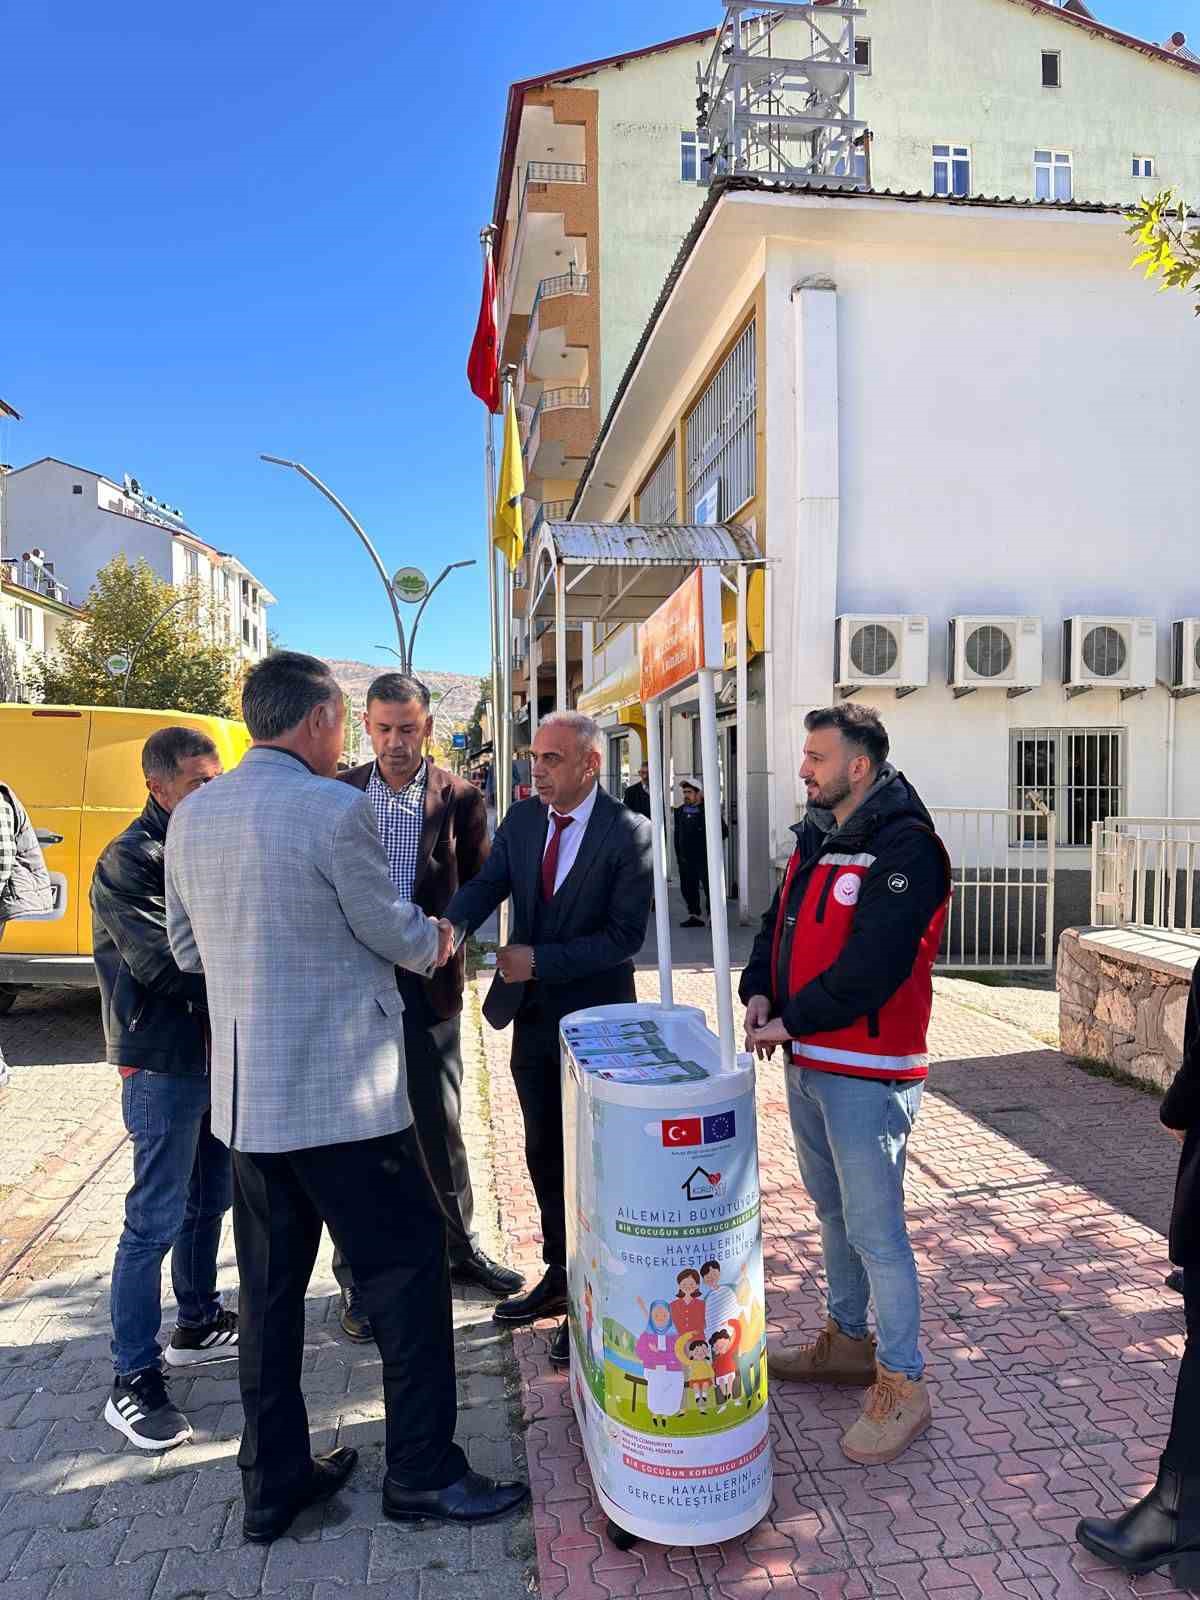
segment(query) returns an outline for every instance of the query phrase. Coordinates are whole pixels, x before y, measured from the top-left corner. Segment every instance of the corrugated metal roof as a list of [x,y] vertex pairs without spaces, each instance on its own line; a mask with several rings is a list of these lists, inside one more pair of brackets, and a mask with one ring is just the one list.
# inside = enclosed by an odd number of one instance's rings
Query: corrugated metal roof
[[563,564],[627,566],[716,564],[761,559],[761,554],[751,533],[738,524],[697,525],[668,523],[660,524],[560,522],[543,523],[539,538],[548,539]]

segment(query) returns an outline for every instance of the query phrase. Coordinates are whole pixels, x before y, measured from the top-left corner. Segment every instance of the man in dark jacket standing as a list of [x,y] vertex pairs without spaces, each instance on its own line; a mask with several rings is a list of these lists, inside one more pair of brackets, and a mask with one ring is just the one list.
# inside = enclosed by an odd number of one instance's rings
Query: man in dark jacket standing
[[[477,876],[489,855],[486,808],[480,791],[426,759],[423,748],[432,731],[429,690],[417,678],[388,672],[375,679],[368,689],[364,723],[376,758],[341,775],[339,780],[366,793],[374,808],[394,888],[432,918],[441,918],[457,890]],[[404,1003],[403,1022],[408,1091],[419,1141],[448,1223],[451,1278],[477,1284],[499,1298],[523,1287],[522,1275],[486,1256],[473,1229],[473,1193],[460,1119],[463,1070],[459,1043],[466,952],[461,949],[428,979],[397,967],[397,983]],[[342,1290],[341,1326],[357,1343],[372,1338],[370,1324],[347,1263],[335,1252],[334,1271]]]
[[649,789],[649,767],[644,762],[639,769],[637,781],[627,786],[623,794],[623,803],[628,809],[650,821],[651,809]]
[[[16,918],[42,914],[52,909],[53,897],[51,881],[36,833],[24,808],[12,789],[0,782],[0,940],[4,935],[7,922]],[[0,1089],[9,1081],[9,1070],[0,1047]]]
[[232,1203],[230,1152],[211,1133],[204,977],[182,972],[172,957],[166,930],[164,850],[170,814],[183,799],[223,771],[216,748],[206,734],[188,727],[166,727],[151,735],[142,751],[142,765],[150,796],[140,817],[106,847],[97,864],[91,888],[95,959],[109,1062],[121,1072],[123,1120],[132,1140],[134,1173],[111,1279],[112,1350],[115,1378],[104,1412],[105,1420],[143,1450],[167,1450],[191,1437],[191,1426],[166,1393],[159,1344],[161,1261],[171,1250],[173,1287],[178,1304],[177,1324],[164,1354],[168,1366],[179,1368],[236,1355],[237,1315],[224,1309],[216,1289],[217,1255],[223,1216]]
[[[907,1141],[918,1112],[927,1068],[926,1033],[932,1002],[932,974],[950,890],[950,864],[928,812],[908,782],[889,764],[887,734],[872,708],[846,703],[807,715],[802,777],[809,800],[784,882],[763,920],[739,989],[746,1006],[747,1046],[767,1055],[784,1045],[789,1108],[800,1169],[820,1221],[828,1292],[828,1323],[814,1344],[793,1351],[769,1350],[769,1370],[776,1379],[871,1386],[861,1415],[841,1440],[843,1452],[853,1461],[871,1466],[895,1459],[927,1426],[932,1418],[919,1347],[920,1304],[918,1280],[903,1209]],[[875,1303],[879,1347],[866,1326],[869,1300]]]
[[[680,925],[685,928],[704,927],[703,908],[711,915],[704,794],[701,782],[695,777],[681,780],[682,803],[673,809],[674,844],[681,889],[689,915]],[[727,837],[728,827],[721,818],[722,837]]]

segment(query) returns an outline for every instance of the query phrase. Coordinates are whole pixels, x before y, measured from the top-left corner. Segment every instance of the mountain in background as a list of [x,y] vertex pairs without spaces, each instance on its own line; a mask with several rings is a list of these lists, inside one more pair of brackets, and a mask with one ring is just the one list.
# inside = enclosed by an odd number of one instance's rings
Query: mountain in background
[[[470,720],[480,697],[480,676],[474,675],[416,669],[415,676],[429,688],[435,720],[434,734],[435,742],[448,741],[450,728],[465,726]],[[344,692],[350,696],[358,727],[349,731],[347,753],[350,760],[363,760],[371,757],[370,747],[361,729],[361,713],[365,708],[366,694],[371,682],[382,673],[391,669],[385,664],[371,664],[358,661],[323,658]],[[444,707],[445,721],[438,715]]]

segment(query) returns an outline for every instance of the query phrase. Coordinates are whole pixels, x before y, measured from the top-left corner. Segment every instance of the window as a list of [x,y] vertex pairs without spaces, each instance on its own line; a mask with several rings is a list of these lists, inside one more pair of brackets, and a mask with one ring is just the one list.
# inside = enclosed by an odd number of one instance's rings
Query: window
[[33,607],[18,604],[15,608],[16,632],[18,641],[28,644],[33,644]]
[[720,518],[731,516],[756,493],[756,326],[751,320],[686,419],[684,430],[685,450],[686,522],[694,522],[697,505],[716,487]]
[[1061,87],[1061,58],[1059,52],[1049,51],[1043,51],[1041,55],[1042,71],[1042,86],[1047,87]]
[[871,42],[869,38],[857,37],[854,42],[854,60],[856,65],[863,69],[865,74],[869,74],[871,69]]
[[72,495],[81,496],[83,492],[83,486],[78,484],[72,486]]
[[638,497],[638,518],[640,522],[654,524],[670,523],[676,521],[677,513],[676,469],[677,454],[675,443],[673,439],[665,453],[644,484]]
[[1150,156],[1139,156],[1135,155],[1132,159],[1132,176],[1136,178],[1153,178],[1155,174],[1154,158]]
[[[1052,812],[1056,815],[1058,844],[1067,848],[1090,848],[1092,825],[1122,812],[1125,763],[1125,729],[1056,729],[1014,730],[1010,736],[1010,808]],[[1013,820],[1023,842],[1036,842],[1046,839],[1044,817],[1037,818],[1031,838],[1029,827]]]
[[686,182],[708,182],[709,147],[707,134],[691,130],[682,130],[680,136],[680,180]]
[[933,159],[933,194],[938,195],[967,196],[970,191],[971,168],[969,147],[949,144],[936,144],[932,147]]
[[243,617],[242,624],[243,643],[250,644],[250,624],[248,618]]
[[1035,198],[1041,200],[1069,201],[1073,198],[1072,159],[1071,153],[1046,150],[1035,150],[1034,158]]
[[199,555],[197,551],[190,549],[187,552],[187,572],[189,580],[198,580],[199,576]]

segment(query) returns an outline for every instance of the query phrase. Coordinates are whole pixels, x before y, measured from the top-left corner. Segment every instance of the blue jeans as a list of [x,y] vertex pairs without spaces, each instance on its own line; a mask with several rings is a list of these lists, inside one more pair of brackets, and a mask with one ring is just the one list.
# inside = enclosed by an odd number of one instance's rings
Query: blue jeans
[[874,1300],[878,1341],[877,1360],[883,1367],[916,1380],[925,1366],[918,1347],[920,1327],[919,1285],[903,1208],[907,1141],[920,1107],[924,1083],[900,1084],[846,1076],[788,1064],[786,1075],[790,1115],[800,1170],[820,1222],[828,1290],[828,1314],[849,1337],[866,1337],[869,1300]]
[[217,1256],[223,1216],[232,1203],[231,1152],[210,1133],[210,1086],[207,1076],[176,1076],[140,1071],[123,1079],[121,1111],[133,1144],[134,1182],[126,1197],[125,1222],[116,1253],[111,1282],[112,1354],[116,1374],[123,1376],[160,1364],[161,1267],[168,1250],[172,1253],[172,1283],[181,1327],[204,1327],[216,1318],[222,1305],[216,1290]]

